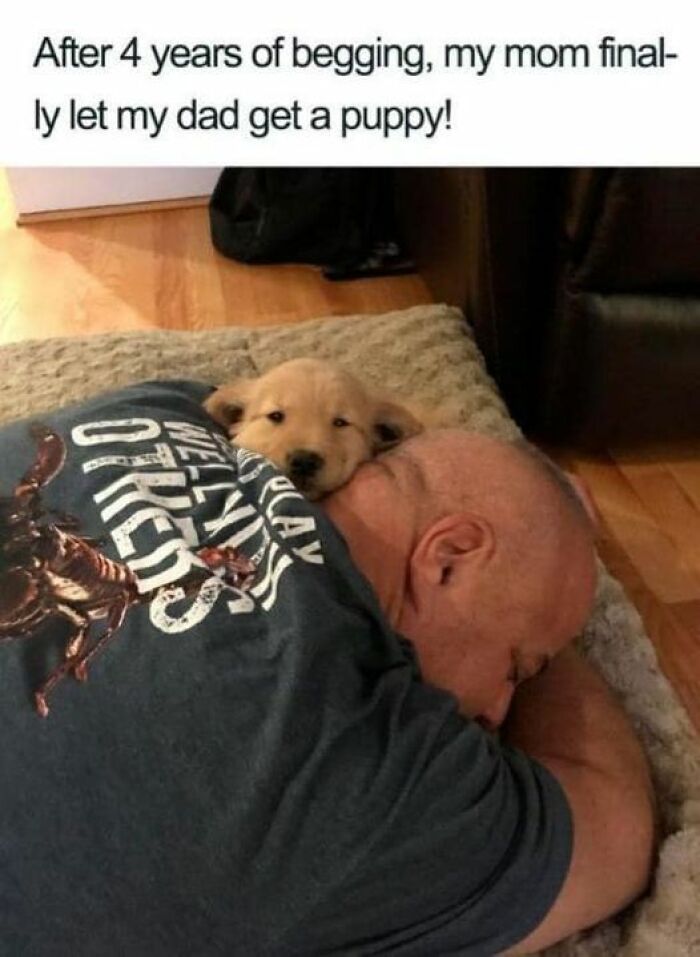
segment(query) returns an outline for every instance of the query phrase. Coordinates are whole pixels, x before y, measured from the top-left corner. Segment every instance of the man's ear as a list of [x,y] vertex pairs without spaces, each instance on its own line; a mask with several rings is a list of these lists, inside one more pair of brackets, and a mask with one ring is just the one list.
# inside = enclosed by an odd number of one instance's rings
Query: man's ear
[[390,400],[378,400],[375,408],[373,420],[373,454],[386,451],[404,440],[423,431],[423,425],[407,408]]
[[436,588],[450,585],[487,562],[493,553],[495,545],[494,531],[490,523],[480,515],[474,513],[460,512],[445,517],[437,521],[426,530],[415,547],[411,561],[412,569],[426,583]]
[[245,416],[245,410],[250,397],[255,379],[240,379],[216,389],[203,403],[205,409],[212,418],[225,428],[230,436],[234,436]]

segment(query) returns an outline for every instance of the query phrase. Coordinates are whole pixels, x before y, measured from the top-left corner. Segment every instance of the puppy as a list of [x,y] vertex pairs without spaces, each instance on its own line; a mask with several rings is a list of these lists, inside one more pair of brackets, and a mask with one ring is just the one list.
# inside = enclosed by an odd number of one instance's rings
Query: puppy
[[310,499],[315,500],[344,484],[362,462],[423,430],[422,425],[410,411],[397,403],[372,394],[351,374],[331,362],[309,358],[287,361],[256,379],[241,379],[217,388],[203,404],[207,412],[228,431],[229,436],[236,444],[260,453],[271,460]]

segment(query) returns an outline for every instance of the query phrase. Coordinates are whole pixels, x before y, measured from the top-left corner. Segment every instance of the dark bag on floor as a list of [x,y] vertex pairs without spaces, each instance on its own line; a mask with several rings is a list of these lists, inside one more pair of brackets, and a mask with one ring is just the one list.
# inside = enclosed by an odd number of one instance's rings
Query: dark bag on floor
[[363,261],[377,244],[395,238],[392,171],[381,169],[281,168],[228,168],[223,170],[210,201],[210,218],[212,238],[215,248],[224,255],[246,263],[302,263],[326,266],[350,266]]

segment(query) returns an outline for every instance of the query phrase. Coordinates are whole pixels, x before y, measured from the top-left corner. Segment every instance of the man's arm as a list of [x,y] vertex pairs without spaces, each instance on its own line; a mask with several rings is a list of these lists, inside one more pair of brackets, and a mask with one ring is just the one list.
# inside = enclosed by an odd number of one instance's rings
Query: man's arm
[[655,818],[653,793],[646,758],[625,714],[599,675],[571,649],[567,649],[554,659],[545,673],[523,684],[516,693],[502,739],[540,762],[556,777],[567,796],[573,814],[574,842],[571,868],[555,904],[538,928],[508,953],[512,955],[531,954],[617,912],[644,891],[649,879],[655,847]]

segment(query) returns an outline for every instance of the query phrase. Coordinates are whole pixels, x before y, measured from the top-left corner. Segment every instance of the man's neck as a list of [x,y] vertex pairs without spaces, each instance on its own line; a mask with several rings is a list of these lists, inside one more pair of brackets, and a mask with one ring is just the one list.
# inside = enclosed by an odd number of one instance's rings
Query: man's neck
[[390,489],[361,487],[352,483],[323,502],[326,513],[346,540],[354,562],[373,587],[383,611],[393,627],[397,626],[405,598],[408,563],[412,544],[413,524],[396,501],[395,490]]

